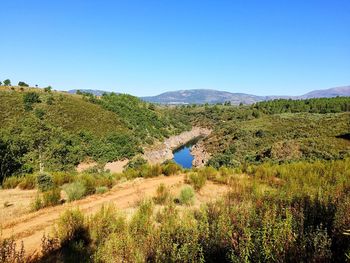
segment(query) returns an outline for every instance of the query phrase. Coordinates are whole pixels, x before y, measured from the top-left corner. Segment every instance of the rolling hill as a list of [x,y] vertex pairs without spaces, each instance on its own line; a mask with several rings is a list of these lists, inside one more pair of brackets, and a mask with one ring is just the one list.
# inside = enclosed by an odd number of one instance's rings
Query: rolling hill
[[[239,93],[234,93],[223,91],[208,89],[203,89],[181,90],[167,92],[154,96],[139,97],[145,101],[155,103],[172,105],[193,104],[212,104],[230,102],[234,105],[237,105],[241,103],[246,104],[252,104],[257,102],[278,99],[297,99],[320,98],[327,98],[339,96],[350,96],[350,86],[344,86],[342,87],[338,87],[321,90],[315,90],[300,96],[285,96],[283,95],[259,96],[251,94]],[[100,90],[88,90],[80,90],[100,97],[104,93],[110,93]],[[77,90],[70,90],[67,92],[73,94],[77,92]]]
[[142,151],[142,147],[149,145],[190,128],[189,123],[183,118],[170,117],[171,113],[168,109],[162,109],[145,102],[134,96],[123,94],[110,94],[97,98],[92,96],[71,94],[64,92],[50,91],[38,88],[11,86],[0,86],[0,159],[4,160],[0,166],[0,181],[9,174],[36,171],[42,163],[49,170],[62,170],[73,169],[78,163],[87,159],[102,162],[106,162],[129,158]]
[[193,90],[183,90],[170,92],[166,92],[156,96],[150,97],[142,97],[141,99],[145,100],[145,101],[163,104],[203,104],[207,103],[212,104],[221,103],[229,101],[233,104],[238,104],[242,103],[247,104],[251,104],[256,102],[265,100],[265,97],[241,93],[232,93],[224,91],[213,90],[203,89],[195,89]]
[[341,87],[337,87],[328,89],[320,90],[315,90],[305,94],[301,97],[304,99],[313,98],[323,98],[327,97],[327,98],[331,97],[344,96],[350,96],[350,86],[345,86]]
[[300,96],[259,96],[250,94],[240,93],[233,93],[224,91],[210,90],[206,89],[184,90],[170,92],[166,92],[156,96],[150,96],[140,98],[146,101],[151,102],[163,104],[203,104],[208,103],[210,104],[223,103],[228,101],[235,105],[237,105],[241,103],[246,104],[252,104],[257,102],[270,100],[277,99],[297,99],[320,98],[324,98],[340,96],[350,96],[350,86],[346,86],[342,87],[339,87],[322,90],[315,90]]

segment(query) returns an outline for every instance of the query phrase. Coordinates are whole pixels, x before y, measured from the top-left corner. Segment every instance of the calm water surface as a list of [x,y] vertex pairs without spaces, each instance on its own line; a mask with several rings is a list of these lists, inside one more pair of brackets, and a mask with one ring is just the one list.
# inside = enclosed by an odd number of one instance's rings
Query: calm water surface
[[173,160],[184,168],[192,168],[192,162],[194,158],[190,152],[190,147],[191,149],[192,145],[186,145],[178,149],[173,152],[174,156]]

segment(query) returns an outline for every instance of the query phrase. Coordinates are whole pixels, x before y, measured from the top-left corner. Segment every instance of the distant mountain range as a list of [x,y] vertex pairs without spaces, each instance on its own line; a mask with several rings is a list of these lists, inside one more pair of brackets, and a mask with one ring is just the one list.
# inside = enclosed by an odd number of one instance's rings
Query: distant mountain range
[[[229,101],[236,106],[241,103],[246,104],[252,104],[257,102],[282,98],[285,99],[301,99],[330,97],[343,96],[350,96],[350,86],[345,86],[343,87],[339,87],[321,90],[315,90],[300,96],[260,96],[242,93],[230,93],[232,92],[204,89],[183,90],[167,92],[155,96],[140,97],[142,100],[155,103],[164,104],[173,104],[177,105],[182,104],[203,104],[207,103],[210,104],[223,103]],[[100,97],[103,93],[110,93],[99,90],[80,90],[82,91],[91,93]],[[70,90],[69,93],[76,93],[77,90]]]
[[346,96],[350,96],[350,86],[342,86],[344,87],[339,87],[321,90],[315,90],[305,94],[305,95],[302,96],[302,98],[316,98],[329,97]]

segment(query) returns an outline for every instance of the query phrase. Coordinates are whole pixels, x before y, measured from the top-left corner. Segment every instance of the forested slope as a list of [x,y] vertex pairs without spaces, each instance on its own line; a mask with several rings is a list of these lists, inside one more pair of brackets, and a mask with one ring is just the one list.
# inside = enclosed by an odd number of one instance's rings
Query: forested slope
[[120,95],[112,94],[99,97],[88,95],[74,95],[61,92],[56,92],[46,89],[15,87],[0,87],[0,155],[2,160],[0,170],[1,178],[16,173],[31,172],[39,169],[40,165],[50,170],[62,170],[71,169],[82,160],[89,158],[101,162],[106,162],[126,158],[130,158],[142,150],[143,146],[190,128],[189,123],[180,118],[170,117],[171,113],[165,109],[160,109],[154,105],[143,102],[137,98],[129,95]]
[[299,100],[278,100],[258,103],[250,106],[242,106],[238,107],[227,105],[177,107],[177,114],[187,114],[188,118],[196,125],[207,126],[213,129],[212,134],[204,140],[204,145],[207,151],[213,155],[208,164],[215,167],[226,166],[238,166],[246,162],[251,163],[258,163],[268,161],[280,162],[301,160],[332,159],[341,159],[350,154],[350,143],[349,139],[350,127],[350,97],[340,97],[339,98]]

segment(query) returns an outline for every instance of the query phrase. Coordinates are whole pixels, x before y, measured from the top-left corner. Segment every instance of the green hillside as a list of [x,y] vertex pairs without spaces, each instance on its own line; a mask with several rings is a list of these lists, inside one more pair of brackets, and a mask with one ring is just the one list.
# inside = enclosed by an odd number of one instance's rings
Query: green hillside
[[323,159],[327,160],[344,158],[350,154],[350,143],[349,139],[350,125],[350,98],[346,97],[338,98],[301,100],[297,101],[287,100],[279,100],[258,103],[251,106],[242,106],[238,107],[229,105],[199,106],[180,107],[176,109],[177,114],[186,114],[193,124],[210,127],[214,131],[204,141],[204,145],[207,151],[213,155],[208,164],[217,167],[224,165],[231,166],[238,166],[244,163],[258,163],[267,161],[282,162],[287,161]]
[[189,123],[183,118],[177,117],[170,118],[171,111],[159,108],[149,103],[143,102],[137,98],[129,95],[118,95],[112,94],[107,96],[99,97],[88,95],[74,95],[61,92],[54,92],[48,89],[13,87],[0,87],[0,120],[2,124],[0,131],[0,154],[3,160],[1,167],[1,178],[16,173],[31,172],[39,169],[40,165],[44,165],[47,170],[64,170],[71,169],[78,163],[87,158],[103,163],[124,158],[130,158],[142,150],[143,146],[162,140],[166,137],[190,128]]
[[102,163],[131,157],[143,151],[143,147],[188,129],[192,126],[210,127],[213,131],[203,142],[206,149],[212,156],[207,164],[215,167],[226,166],[236,167],[245,163],[259,163],[268,161],[279,162],[322,159],[328,160],[344,158],[350,154],[349,132],[350,128],[350,97],[323,99],[293,100],[277,100],[259,103],[249,106],[233,106],[229,104],[219,105],[164,107],[145,102],[133,96],[124,94],[105,94],[99,97],[85,93],[74,95],[62,92],[56,92],[46,89],[15,87],[1,87],[0,92],[0,153],[2,158],[1,171],[2,178],[11,174],[36,171],[43,164],[47,170],[69,170],[85,159],[92,159]]
[[46,111],[46,118],[49,123],[55,126],[60,127],[67,131],[71,132],[88,131],[98,136],[102,136],[114,131],[127,130],[120,117],[112,112],[106,110],[99,106],[82,99],[81,96],[66,94],[62,92],[52,92],[50,93],[44,92],[40,89],[24,89],[22,92],[18,87],[14,90],[4,87],[0,87],[0,119],[3,127],[9,126],[21,119],[28,117],[33,112],[29,111],[25,111],[25,106],[23,102],[24,95],[29,92],[35,92],[39,94],[41,103],[36,103],[33,109],[41,109]]

